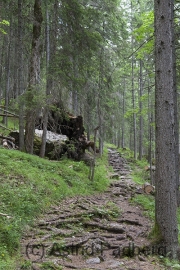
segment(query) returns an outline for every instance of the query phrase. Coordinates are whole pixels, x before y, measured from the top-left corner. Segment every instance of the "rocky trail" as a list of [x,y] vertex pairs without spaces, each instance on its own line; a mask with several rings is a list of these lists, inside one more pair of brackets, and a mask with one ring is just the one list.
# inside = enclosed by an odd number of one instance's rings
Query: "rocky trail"
[[152,224],[143,214],[141,208],[130,203],[131,198],[142,191],[131,179],[131,170],[126,160],[114,149],[109,149],[109,163],[113,168],[114,172],[111,176],[112,179],[111,184],[106,192],[90,196],[83,196],[68,198],[62,201],[60,205],[52,206],[49,212],[44,215],[42,219],[37,221],[33,228],[26,233],[21,241],[23,258],[32,262],[32,269],[36,270],[43,269],[61,269],[65,270],[72,269],[86,270],[95,269],[101,270],[110,269],[148,270],[161,269],[165,269],[165,267],[160,265],[155,256],[147,256],[148,253],[157,253],[151,245],[147,237],[151,229]]

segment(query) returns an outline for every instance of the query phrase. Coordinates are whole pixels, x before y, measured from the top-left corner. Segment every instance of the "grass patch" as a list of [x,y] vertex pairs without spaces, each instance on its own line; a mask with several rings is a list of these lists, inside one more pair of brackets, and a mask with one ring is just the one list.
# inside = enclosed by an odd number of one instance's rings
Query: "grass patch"
[[105,190],[109,184],[109,180],[107,178],[107,158],[106,154],[101,158],[97,159],[95,173],[94,181],[92,182],[88,179],[89,169],[83,162],[76,162],[71,160],[65,159],[58,161],[51,161],[14,150],[1,149],[0,150],[0,213],[6,215],[0,215],[0,269],[17,269],[16,264],[19,260],[18,256],[20,239],[24,228],[33,223],[34,219],[44,213],[47,208],[54,204],[58,204],[63,198],[78,195],[88,195],[97,192],[101,192]]
[[103,206],[101,207],[94,207],[95,213],[94,215],[100,216],[102,218],[106,218],[110,220],[114,220],[115,219],[121,215],[121,211],[118,206],[114,203],[110,201],[108,202]]
[[44,270],[46,269],[51,270],[49,269],[56,270],[62,270],[63,269],[62,266],[58,266],[54,264],[56,263],[49,262],[45,262],[44,264],[43,262],[41,269],[45,269]]
[[144,160],[136,160],[135,163],[131,163],[131,168],[133,169],[132,178],[134,182],[141,185],[148,181],[150,181],[150,171],[147,171],[145,168],[148,164],[146,160],[142,159]]
[[122,156],[128,161],[133,172],[131,174],[133,181],[138,184],[141,185],[150,180],[150,172],[145,169],[145,168],[148,164],[147,160],[145,159],[139,160],[135,160],[134,157],[133,151],[127,148],[119,148],[118,151],[121,155]]
[[133,163],[135,163],[136,162],[134,158],[134,152],[132,151],[128,148],[118,148],[117,150],[121,155],[123,157],[130,163],[133,165]]
[[169,267],[167,269],[177,270],[180,269],[180,264],[179,260],[171,260],[168,258],[161,257],[160,260],[166,267]]
[[143,207],[144,213],[144,215],[148,217],[152,220],[156,219],[155,218],[155,201],[153,196],[149,195],[148,195],[138,194],[140,195],[136,195],[133,199],[132,197],[131,202],[132,202],[139,205]]
[[150,182],[150,172],[145,170],[144,166],[142,170],[141,168],[136,166],[133,170],[133,172],[131,174],[133,181],[139,185],[143,185],[146,182]]

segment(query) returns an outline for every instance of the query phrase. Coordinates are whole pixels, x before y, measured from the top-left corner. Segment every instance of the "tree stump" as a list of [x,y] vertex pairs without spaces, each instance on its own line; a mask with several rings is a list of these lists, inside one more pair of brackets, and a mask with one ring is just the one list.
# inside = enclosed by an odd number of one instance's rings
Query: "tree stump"
[[143,185],[142,186],[143,191],[147,194],[154,194],[155,190],[155,187],[150,184],[147,182]]

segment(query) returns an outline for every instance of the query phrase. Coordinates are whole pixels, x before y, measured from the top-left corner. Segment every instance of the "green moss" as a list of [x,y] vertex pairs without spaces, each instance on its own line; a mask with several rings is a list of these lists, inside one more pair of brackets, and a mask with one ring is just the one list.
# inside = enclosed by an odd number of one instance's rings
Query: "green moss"
[[136,195],[133,199],[132,197],[131,202],[139,205],[143,208],[144,212],[144,215],[148,217],[152,220],[155,220],[155,201],[153,196],[149,195],[139,194],[140,195]]
[[149,236],[153,241],[153,242],[157,244],[158,243],[162,242],[163,238],[162,237],[160,228],[158,223],[156,221],[154,225],[154,226],[149,235]]
[[59,161],[51,161],[32,155],[13,150],[0,149],[0,212],[8,216],[0,216],[0,269],[10,269],[5,267],[7,266],[11,260],[11,269],[18,269],[15,265],[15,261],[18,262],[17,255],[18,257],[20,239],[24,228],[28,225],[32,224],[36,218],[45,212],[51,205],[60,203],[63,198],[78,195],[88,195],[97,192],[101,192],[105,190],[109,184],[109,181],[107,177],[107,154],[100,159],[97,159],[94,180],[92,183],[88,178],[89,172],[89,167],[84,164],[84,162],[76,162],[65,158]]

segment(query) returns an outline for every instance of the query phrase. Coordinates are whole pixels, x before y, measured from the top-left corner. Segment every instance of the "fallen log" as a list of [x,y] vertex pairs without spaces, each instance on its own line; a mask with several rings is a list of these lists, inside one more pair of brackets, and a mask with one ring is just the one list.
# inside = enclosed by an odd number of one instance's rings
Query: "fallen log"
[[14,138],[10,136],[8,136],[0,135],[0,139],[3,139],[2,142],[3,147],[9,149],[17,149],[17,146],[15,144],[15,138]]
[[120,225],[117,223],[108,223],[107,225],[97,222],[86,221],[82,224],[86,225],[84,226],[93,227],[108,231],[110,232],[122,234],[126,232],[125,228]]
[[0,134],[0,138],[3,139],[9,140],[13,142],[15,142],[15,138],[11,136],[5,136]]
[[149,166],[145,166],[145,170],[148,171],[152,170],[153,172],[157,169],[156,168],[153,164],[153,166],[147,165]]
[[[4,112],[5,113],[0,114],[0,116],[14,117],[19,118],[19,115],[16,114],[4,109],[0,109],[0,110]],[[0,108],[2,107],[1,105]],[[8,114],[8,115],[7,116],[7,114]]]
[[[50,138],[47,136],[45,156],[53,160],[59,160],[64,154],[69,158],[79,161],[85,158],[85,150],[91,148],[93,152],[95,148],[97,153],[98,151],[95,146],[95,142],[88,141],[84,133],[85,130],[83,124],[83,117],[79,115],[80,116],[74,116],[70,113],[66,112],[60,107],[60,103],[56,103],[52,105],[54,109],[50,110],[48,115],[47,134],[51,133],[52,134]],[[35,134],[33,154],[39,155],[40,153],[42,132],[43,128],[43,110],[41,115],[40,113],[36,120],[36,125]],[[15,138],[16,145],[19,146],[19,131],[10,132],[10,136]],[[93,166],[90,158],[89,160],[89,166]]]
[[9,219],[10,218],[12,218],[12,216],[2,213],[0,213],[0,216],[3,216]]
[[147,194],[154,194],[155,190],[155,187],[147,182],[146,183],[142,185],[142,187],[143,191]]
[[[81,115],[75,116],[68,112],[64,110],[61,102],[54,102],[53,105],[53,109],[49,111],[48,118],[47,130],[54,132],[59,134],[66,135],[71,143],[75,146],[76,154],[72,152],[68,154],[73,158],[73,154],[75,159],[80,160],[80,156],[85,152],[85,149],[89,149],[90,148],[94,151],[95,148],[97,153],[99,151],[98,150],[95,146],[94,142],[90,141],[88,141],[84,133],[85,129],[83,125],[83,118]],[[41,129],[43,129],[43,125],[42,120],[43,116],[42,115],[36,119],[36,128]]]
[[[54,102],[52,107],[53,109],[49,111],[48,116],[47,130],[58,134],[65,135],[69,138],[66,142],[66,148],[65,150],[67,157],[75,160],[80,161],[86,149],[87,149],[91,146],[94,150],[94,144],[88,141],[84,133],[85,129],[83,125],[83,118],[81,115],[77,116],[75,116],[64,110],[62,105],[61,102]],[[41,112],[41,116],[39,116],[36,120],[36,129],[43,129],[43,112]],[[58,154],[58,158],[54,157],[50,158],[53,159],[58,159],[62,156]],[[59,150],[55,151],[59,153]]]
[[10,131],[12,130],[0,124],[0,128],[1,127]]
[[15,115],[9,114],[4,114],[6,113],[2,114],[4,113],[0,113],[0,116],[7,117],[11,117],[18,118],[20,117]]

